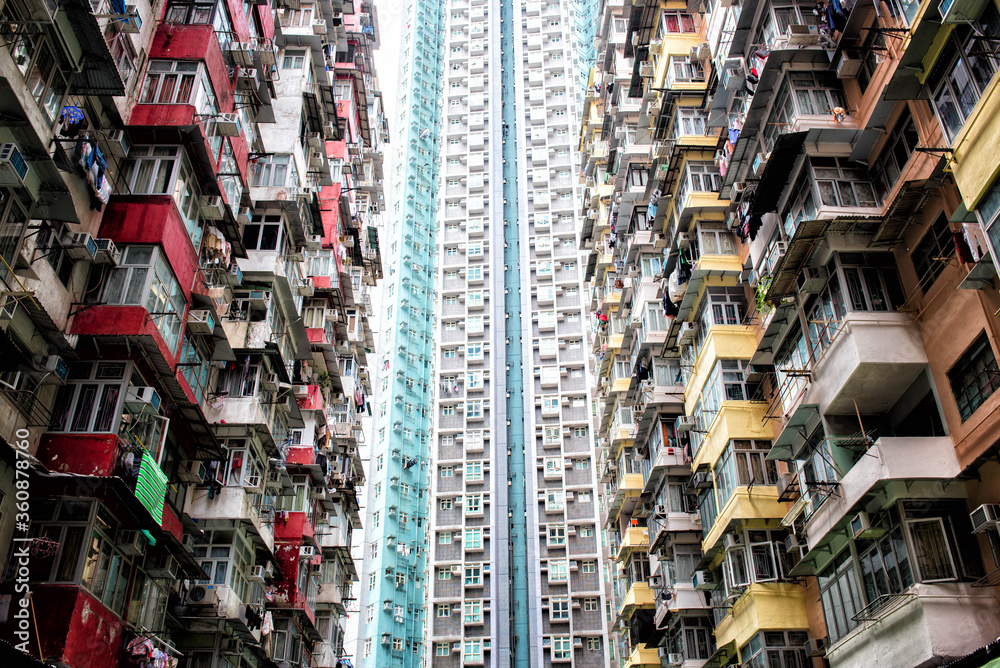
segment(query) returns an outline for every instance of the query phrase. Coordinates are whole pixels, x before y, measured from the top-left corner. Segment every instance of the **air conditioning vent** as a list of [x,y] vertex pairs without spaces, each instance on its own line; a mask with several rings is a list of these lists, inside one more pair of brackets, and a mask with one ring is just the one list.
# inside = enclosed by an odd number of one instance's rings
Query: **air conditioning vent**
[[238,115],[234,113],[228,114],[221,114],[215,119],[216,129],[219,135],[227,137],[236,137],[241,134]]
[[675,423],[675,428],[677,432],[691,431],[697,424],[697,420],[696,416],[679,416]]
[[159,412],[161,405],[161,398],[157,391],[151,387],[132,386],[128,388],[125,398],[125,407],[134,413],[155,414]]
[[698,324],[691,322],[683,322],[681,325],[678,340],[679,343],[692,343],[698,331]]
[[107,132],[107,138],[109,150],[112,155],[121,160],[126,158],[131,148],[131,144],[126,134],[123,130],[116,130]]
[[215,606],[218,602],[218,596],[214,588],[206,585],[193,585],[189,589],[185,598],[186,604],[192,606]]
[[46,358],[45,369],[60,380],[64,382],[67,378],[69,369],[67,364],[63,358],[57,355],[51,355]]
[[265,573],[263,565],[256,565],[251,567],[247,577],[249,581],[260,582],[264,582],[265,578]]
[[705,570],[699,570],[694,572],[693,579],[693,583],[696,590],[703,591],[715,589],[716,585],[713,574],[709,571]]
[[200,209],[201,217],[206,220],[222,220],[225,215],[225,207],[221,196],[203,196],[201,200],[201,205]]
[[70,258],[77,260],[94,260],[97,253],[97,243],[88,233],[67,233],[62,238],[61,243],[65,251]]
[[28,174],[29,168],[27,163],[18,147],[12,143],[0,144],[0,185],[13,186],[23,186],[24,180]]
[[886,529],[880,526],[877,522],[873,523],[870,516],[867,512],[860,512],[850,521],[850,531],[853,538],[858,539],[871,539],[880,537],[886,533]]
[[818,294],[823,291],[827,283],[828,277],[828,273],[826,268],[822,267],[817,268],[813,267],[804,267],[800,275],[798,276],[797,283],[799,291],[808,294]]
[[190,332],[198,334],[210,334],[214,331],[215,325],[215,320],[211,311],[207,309],[191,310],[188,315],[187,327]]
[[95,239],[96,253],[93,261],[99,264],[109,264],[116,267],[120,262],[121,258],[121,251],[117,248],[112,240],[104,238]]
[[304,545],[300,547],[299,554],[299,558],[304,560],[311,559],[315,557],[315,548],[311,546]]
[[970,513],[970,519],[972,523],[974,533],[980,533],[990,528],[995,528],[1000,522],[1000,504],[989,503],[981,505]]

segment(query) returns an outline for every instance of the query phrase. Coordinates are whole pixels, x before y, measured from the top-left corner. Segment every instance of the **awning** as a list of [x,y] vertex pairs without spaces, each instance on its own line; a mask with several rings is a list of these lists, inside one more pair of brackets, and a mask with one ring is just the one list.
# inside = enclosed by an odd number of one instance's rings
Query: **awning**
[[900,189],[885,216],[881,225],[871,241],[871,245],[878,245],[883,244],[894,245],[902,240],[910,224],[920,211],[924,203],[933,191],[942,184],[940,179],[925,179],[905,183]]
[[648,55],[649,51],[648,46],[637,47],[635,54],[635,61],[629,87],[629,97],[634,98],[640,97],[642,90],[642,78],[640,73],[642,63]]
[[901,55],[895,70],[883,93],[884,99],[894,101],[916,99],[927,96],[922,81],[918,77],[924,74],[923,62],[941,26],[940,20],[934,21],[936,12],[926,11],[915,29],[911,29],[909,42]]
[[81,49],[81,69],[74,76],[70,87],[74,94],[89,95],[123,96],[125,92],[124,85],[101,29],[92,13],[91,3],[85,0],[60,0],[60,6],[65,11]]
[[135,491],[135,495],[156,521],[158,525],[162,525],[162,515],[167,485],[167,477],[150,456],[143,456],[140,463],[140,469]]
[[799,156],[802,152],[808,131],[793,133],[787,133],[778,135],[757,186],[749,211],[750,215],[758,215],[774,211],[782,194],[789,183],[790,176]]

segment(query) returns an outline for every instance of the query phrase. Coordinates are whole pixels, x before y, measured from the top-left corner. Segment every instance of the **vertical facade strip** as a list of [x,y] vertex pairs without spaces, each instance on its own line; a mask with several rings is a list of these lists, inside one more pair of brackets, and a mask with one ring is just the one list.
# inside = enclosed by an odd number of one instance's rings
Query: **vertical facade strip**
[[427,509],[430,493],[428,445],[433,416],[434,293],[436,230],[433,223],[437,200],[443,13],[440,4],[415,1],[406,17],[401,56],[398,123],[395,128],[398,148],[392,174],[394,186],[388,238],[389,279],[385,290],[378,383],[378,408],[375,440],[371,451],[368,528],[362,588],[359,666],[417,667],[423,661]]

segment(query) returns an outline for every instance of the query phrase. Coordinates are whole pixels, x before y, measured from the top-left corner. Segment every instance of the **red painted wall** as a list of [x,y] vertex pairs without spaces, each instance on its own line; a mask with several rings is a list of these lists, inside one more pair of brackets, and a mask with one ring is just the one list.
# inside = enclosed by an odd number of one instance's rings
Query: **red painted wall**
[[316,462],[315,449],[311,446],[291,446],[288,451],[286,462],[289,465],[300,465],[311,466]]
[[261,36],[268,39],[273,39],[275,31],[274,18],[274,13],[270,4],[265,5],[254,5],[253,10],[259,20]]
[[[76,586],[33,585],[32,590],[32,603],[37,616],[37,627],[40,635],[37,639],[34,630],[36,618],[32,617],[31,641],[27,644],[31,653],[37,657],[39,643],[45,658],[60,660],[62,664],[77,668],[111,668],[119,666],[119,659],[124,640],[125,624],[87,592]],[[0,625],[0,632],[6,638],[13,638],[11,623]]]
[[149,50],[149,59],[192,60],[201,60],[205,62],[207,71],[221,111],[225,113],[233,112],[234,98],[232,82],[229,78],[222,52],[212,26],[205,25],[161,24],[154,34]]
[[[79,312],[75,317],[73,322],[72,333],[83,336],[152,336],[163,358],[170,368],[172,373],[176,371],[175,351],[170,351],[144,306],[95,306]],[[179,351],[181,344],[180,340],[177,347]]]
[[160,244],[186,298],[190,299],[191,288],[199,265],[198,257],[172,196],[115,196],[106,209],[101,228],[100,236],[113,239],[118,247],[129,244]]
[[118,438],[116,434],[105,433],[101,434],[54,434],[48,433],[42,435],[37,455],[40,462],[50,471],[107,477],[112,475],[116,460]]

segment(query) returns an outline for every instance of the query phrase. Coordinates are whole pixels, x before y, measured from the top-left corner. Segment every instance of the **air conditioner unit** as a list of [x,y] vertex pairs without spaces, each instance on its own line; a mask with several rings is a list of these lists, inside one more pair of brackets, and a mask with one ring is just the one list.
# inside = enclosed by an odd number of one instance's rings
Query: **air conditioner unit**
[[778,499],[781,501],[794,501],[801,495],[795,490],[788,491],[796,484],[798,475],[795,471],[783,473],[778,477],[777,486]]
[[256,93],[259,83],[257,70],[251,67],[238,68],[236,86],[238,92],[249,93]]
[[942,23],[948,24],[965,23],[974,25],[979,16],[985,3],[984,0],[942,0],[938,8]]
[[271,391],[276,391],[279,386],[279,382],[277,374],[273,373],[266,373],[261,375],[261,385],[264,390]]
[[711,58],[711,46],[709,42],[701,42],[698,47],[698,59],[703,60]]
[[318,250],[322,248],[323,239],[322,235],[307,235],[306,238],[305,245],[306,249],[311,250]]
[[215,325],[215,321],[212,312],[207,309],[200,309],[196,310],[191,310],[188,315],[187,327],[190,332],[198,334],[210,334],[214,331]]
[[214,606],[218,604],[218,595],[214,588],[206,585],[192,585],[188,591],[184,600],[187,606]]
[[145,570],[148,577],[154,579],[177,580],[179,575],[179,562],[169,555],[158,555],[151,559],[147,559]]
[[683,653],[668,653],[666,659],[667,657],[667,666],[681,666],[684,662],[684,657]]
[[797,280],[798,291],[809,294],[817,294],[821,292],[827,284],[828,276],[827,269],[822,267],[817,268],[811,267],[804,267]]
[[581,637],[574,637],[573,640],[573,646],[576,647],[582,647],[583,645],[583,638]]
[[125,400],[125,407],[134,413],[138,413],[155,414],[159,412],[161,404],[161,397],[154,388],[146,386],[132,386],[127,389]]
[[642,61],[640,64],[639,71],[640,77],[652,77],[654,74],[654,64],[650,61]]
[[860,512],[850,521],[850,531],[853,538],[858,539],[868,539],[880,537],[886,533],[886,529],[875,524],[873,525],[870,517],[867,512]]
[[225,215],[225,207],[221,196],[203,196],[201,199],[200,213],[202,218],[206,220],[222,220]]
[[94,260],[97,252],[97,245],[95,240],[87,233],[68,233],[63,236],[61,242],[65,251],[70,258],[77,260]]
[[809,25],[799,24],[789,24],[786,33],[787,42],[789,46],[804,46],[819,44],[819,34],[818,27]]
[[227,137],[236,137],[241,135],[239,119],[236,113],[230,113],[226,114],[221,114],[215,118],[216,130],[219,135]]
[[980,533],[990,528],[996,527],[1000,521],[1000,504],[989,503],[981,505],[970,513],[970,519],[972,523],[974,533]]
[[697,420],[696,416],[686,416],[679,416],[675,423],[675,430],[679,432],[689,431],[695,428],[697,424]]
[[147,543],[145,536],[137,530],[125,530],[119,534],[118,548],[124,555],[136,557],[142,555]]
[[691,239],[691,234],[689,233],[680,232],[677,236],[677,244],[679,249],[687,249],[690,247]]
[[696,472],[691,479],[691,486],[698,490],[712,488],[712,478],[708,472]]
[[240,42],[234,41],[229,43],[229,54],[232,59],[234,65],[238,67],[252,67],[254,60],[254,53],[251,42]]
[[744,58],[732,58],[725,61],[723,68],[722,82],[726,91],[736,91],[741,89],[746,79],[746,68]]
[[760,152],[756,154],[752,167],[754,175],[760,176],[766,166],[769,157],[769,153]]
[[251,211],[252,211],[250,207],[240,207],[237,216],[237,222],[241,224],[249,224],[251,221]]
[[711,590],[715,588],[714,578],[711,572],[706,570],[699,570],[694,572],[693,579],[694,588],[699,591]]
[[678,336],[678,343],[689,343],[693,341],[698,331],[698,323],[690,322],[682,322]]
[[746,181],[735,181],[730,190],[730,200],[734,202],[741,202],[745,194],[747,187]]
[[299,551],[299,558],[303,560],[311,559],[315,557],[315,549],[313,546],[301,545]]
[[293,393],[296,398],[305,398],[309,396],[309,385],[294,385],[293,388]]
[[327,34],[328,30],[325,20],[313,20],[312,25],[313,33],[316,35],[323,35]]
[[333,521],[332,514],[326,512],[318,514],[317,518],[316,523],[321,524],[325,524],[330,525]]
[[826,652],[825,647],[825,640],[821,638],[809,638],[805,645],[805,652],[807,657],[820,657],[824,656]]
[[237,638],[223,638],[220,642],[220,654],[233,656],[242,654],[245,648],[243,641]]
[[18,147],[12,143],[0,144],[0,185],[11,186],[23,186],[24,180],[28,174],[29,168],[27,163]]
[[45,361],[45,369],[53,375],[63,381],[67,380],[69,368],[67,364],[63,358],[57,355],[49,355]]
[[251,567],[249,572],[247,576],[248,580],[258,582],[264,582],[265,578],[265,573],[263,565],[256,565]]
[[297,290],[299,295],[307,297],[310,297],[314,295],[315,289],[313,284],[312,279],[307,277],[303,279],[298,286]]
[[202,471],[202,462],[197,460],[186,460],[179,463],[177,472],[177,476],[180,481],[186,483],[199,483],[203,482],[204,478]]
[[124,130],[115,130],[107,132],[107,141],[109,152],[115,157],[119,159],[126,159],[131,148],[131,144]]
[[837,77],[843,79],[856,78],[861,71],[862,59],[856,56],[853,57],[844,51],[839,58],[836,67],[836,73]]
[[112,240],[104,238],[95,239],[96,251],[94,259],[97,264],[109,264],[113,266],[117,266],[121,259],[121,251],[117,248]]

